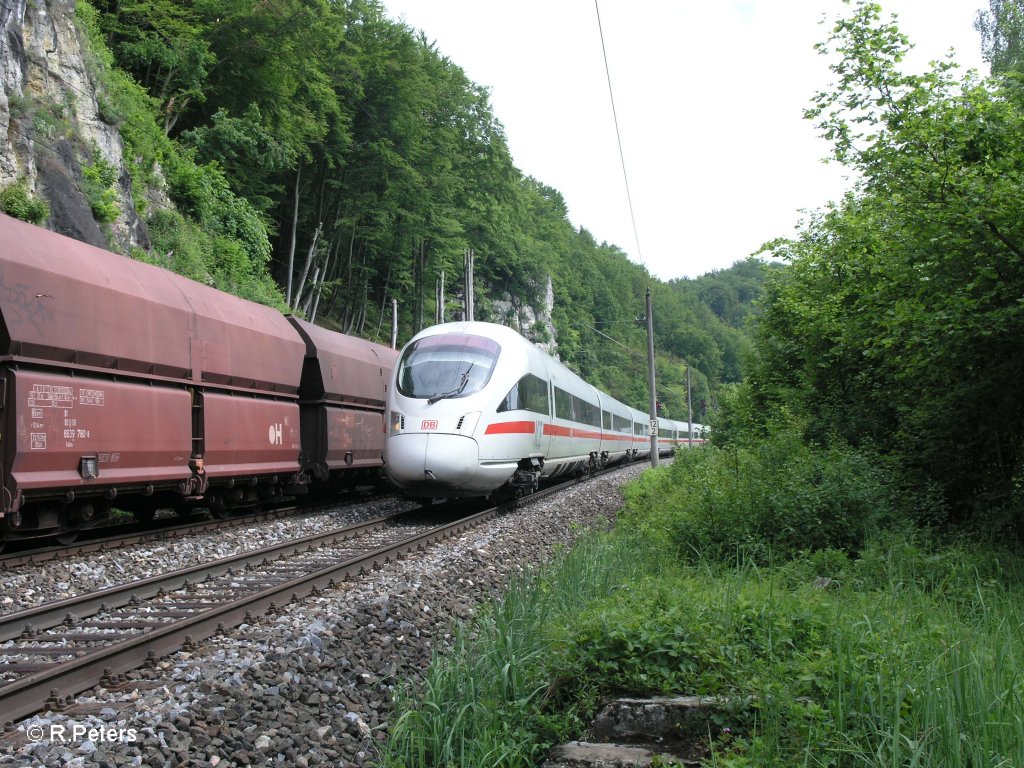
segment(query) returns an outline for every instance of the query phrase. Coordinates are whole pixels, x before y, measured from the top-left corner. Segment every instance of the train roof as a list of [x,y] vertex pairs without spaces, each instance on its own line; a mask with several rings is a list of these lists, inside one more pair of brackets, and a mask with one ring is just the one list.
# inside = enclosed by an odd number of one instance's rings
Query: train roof
[[0,355],[92,367],[291,394],[298,391],[305,345],[294,328],[274,309],[227,294],[161,268],[121,256],[0,214]]
[[461,334],[481,336],[492,339],[500,344],[504,342],[525,345],[535,348],[537,347],[513,328],[499,324],[481,321],[458,321],[431,326],[419,331],[411,341],[426,337],[447,334]]

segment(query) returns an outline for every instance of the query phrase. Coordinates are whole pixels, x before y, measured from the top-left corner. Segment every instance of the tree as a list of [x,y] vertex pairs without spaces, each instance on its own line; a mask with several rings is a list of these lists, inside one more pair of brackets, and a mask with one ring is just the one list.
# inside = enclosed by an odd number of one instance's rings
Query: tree
[[209,69],[215,60],[204,35],[208,31],[189,3],[178,3],[165,0],[97,0],[93,3],[101,13],[101,23],[122,67],[128,70],[160,102],[165,134],[170,135],[182,113],[194,103],[205,100],[205,88]]
[[976,18],[975,27],[981,35],[983,56],[990,65],[992,74],[997,75],[1024,71],[1024,7],[1019,0],[989,0],[989,11],[979,11]]
[[898,68],[909,45],[893,21],[883,21],[877,5],[861,2],[850,17],[839,21],[821,51],[838,55],[835,89],[818,95],[808,114],[834,143],[834,157],[860,173],[862,181],[855,193],[813,218],[797,240],[772,243],[772,249],[793,264],[785,277],[772,283],[758,341],[759,362],[753,380],[755,409],[769,411],[783,403],[808,414],[811,436],[823,441],[836,434],[851,442],[871,441],[897,456],[917,482],[937,484],[962,514],[975,505],[1011,504],[1020,472],[1024,433],[1024,351],[1018,341],[1024,333],[1024,223],[1018,214],[1024,199],[1024,115],[1018,82],[958,77],[953,61],[939,62],[923,75],[905,74]]

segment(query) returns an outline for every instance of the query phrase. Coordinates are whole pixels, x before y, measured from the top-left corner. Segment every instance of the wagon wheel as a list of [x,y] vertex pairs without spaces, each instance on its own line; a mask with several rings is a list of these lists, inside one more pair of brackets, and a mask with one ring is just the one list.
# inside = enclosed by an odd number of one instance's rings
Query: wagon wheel
[[76,529],[69,529],[59,533],[54,536],[55,540],[60,544],[66,546],[74,543],[79,538],[80,531]]

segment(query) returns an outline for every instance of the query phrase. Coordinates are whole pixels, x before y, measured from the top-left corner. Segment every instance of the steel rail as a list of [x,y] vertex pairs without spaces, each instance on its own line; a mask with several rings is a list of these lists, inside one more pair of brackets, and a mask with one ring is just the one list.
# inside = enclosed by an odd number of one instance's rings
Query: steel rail
[[[176,652],[184,646],[199,641],[291,601],[299,600],[339,581],[386,563],[404,554],[455,535],[513,509],[538,502],[575,483],[561,483],[510,503],[502,504],[377,549],[281,582],[227,602],[211,603],[209,608],[161,625],[154,625],[139,634],[103,647],[85,650],[74,658],[0,685],[0,723],[12,722],[48,706],[60,709],[76,694],[100,684],[119,686],[118,677],[157,658]],[[221,574],[244,561],[260,561],[279,557],[282,552],[310,548],[317,539],[325,540],[336,534],[336,541],[352,538],[354,529],[370,530],[383,527],[390,517],[331,532],[315,535],[234,557],[84,596],[77,610],[85,616],[85,611],[97,612],[118,592],[117,601],[130,602],[132,590],[138,596],[141,588],[150,596],[159,594],[161,586],[179,589],[189,581],[188,575],[209,574],[214,567]],[[23,622],[30,613],[54,627],[62,621],[57,615],[66,612],[72,600],[8,616],[3,634],[9,638],[11,625]],[[593,477],[620,470],[621,465],[586,476]]]
[[499,508],[495,507],[378,549],[263,589],[230,602],[213,605],[209,609],[105,647],[89,650],[75,658],[3,685],[0,689],[0,722],[10,722],[38,711],[47,704],[61,706],[65,699],[142,665],[150,658],[165,656],[178,650],[185,644],[207,638],[226,627],[239,624],[278,605],[305,597],[317,590],[334,585],[340,580],[390,561],[398,556],[459,533],[499,514]]
[[19,638],[28,624],[32,630],[46,629],[61,624],[70,613],[77,618],[84,618],[107,608],[115,608],[129,604],[133,598],[142,599],[154,596],[162,591],[172,591],[205,578],[226,573],[231,569],[296,553],[301,549],[320,545],[325,546],[379,529],[403,513],[393,515],[302,537],[163,574],[46,604],[0,617],[0,642]]
[[[106,530],[112,534],[101,538],[80,540],[67,545],[54,545],[0,555],[0,573],[6,570],[94,552],[101,552],[151,541],[172,540],[199,533],[235,528],[306,514],[316,514],[317,508],[336,508],[341,509],[390,497],[393,493],[375,494],[357,499],[342,499],[332,502],[319,501],[307,506],[291,506],[234,517],[187,522],[174,525],[155,525],[151,523],[122,523],[91,530],[97,531]],[[113,533],[121,527],[132,529],[126,532]],[[27,539],[9,542],[31,541]]]

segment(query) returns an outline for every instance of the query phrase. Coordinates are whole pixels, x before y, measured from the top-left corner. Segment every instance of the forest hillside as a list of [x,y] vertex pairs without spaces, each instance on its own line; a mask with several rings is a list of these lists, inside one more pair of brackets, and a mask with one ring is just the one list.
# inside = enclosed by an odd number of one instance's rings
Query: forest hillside
[[221,289],[304,315],[328,327],[388,343],[391,333],[392,300],[399,302],[399,344],[436,319],[461,316],[466,250],[473,249],[476,317],[512,325],[550,349],[575,370],[629,403],[646,408],[643,316],[646,287],[653,291],[660,388],[665,415],[685,419],[685,363],[693,367],[696,404],[711,406],[719,383],[738,380],[748,340],[744,321],[769,269],[757,260],[696,280],[658,281],[617,247],[571,225],[561,193],[517,169],[486,91],[417,31],[389,18],[376,0],[277,0],[265,4],[242,0],[49,0],[44,4],[19,0],[1,22],[0,61],[4,84],[0,116],[11,138],[0,159],[3,210],[72,236],[156,263]]

